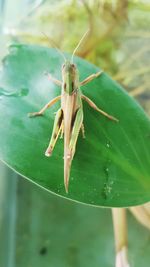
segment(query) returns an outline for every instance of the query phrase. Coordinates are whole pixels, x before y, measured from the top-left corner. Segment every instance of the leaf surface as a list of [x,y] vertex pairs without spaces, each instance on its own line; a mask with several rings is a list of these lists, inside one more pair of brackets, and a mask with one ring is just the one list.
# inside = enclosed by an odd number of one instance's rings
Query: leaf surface
[[[143,203],[150,200],[150,121],[140,106],[115,82],[105,73],[87,85],[81,88],[83,93],[96,103],[96,105],[105,111],[119,119],[118,123],[113,122],[98,113],[90,107],[84,101],[84,122],[86,139],[82,139],[81,133],[78,139],[75,156],[72,164],[69,188],[69,194],[65,193],[63,178],[63,140],[59,139],[54,150],[52,157],[46,158],[44,154],[49,142],[51,135],[54,121],[55,113],[60,106],[60,103],[55,104],[52,108],[46,111],[44,117],[28,118],[27,113],[40,110],[46,103],[56,96],[60,94],[60,88],[49,81],[44,72],[47,71],[57,78],[61,80],[61,70],[62,60],[56,50],[38,46],[20,45],[11,45],[9,54],[4,58],[0,78],[0,157],[5,163],[25,177],[50,191],[70,199],[98,206],[109,206],[114,207],[131,206]],[[80,80],[82,80],[92,73],[99,71],[97,67],[77,57],[76,56],[75,61],[78,67],[80,75]]]

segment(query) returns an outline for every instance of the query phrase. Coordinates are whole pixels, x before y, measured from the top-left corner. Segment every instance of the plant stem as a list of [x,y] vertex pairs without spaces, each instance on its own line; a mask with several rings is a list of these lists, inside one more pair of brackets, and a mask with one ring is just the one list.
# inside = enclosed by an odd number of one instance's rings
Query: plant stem
[[113,208],[112,211],[113,222],[114,230],[115,243],[116,255],[116,267],[129,267],[129,265],[127,255],[127,231],[126,214],[126,210],[123,208]]

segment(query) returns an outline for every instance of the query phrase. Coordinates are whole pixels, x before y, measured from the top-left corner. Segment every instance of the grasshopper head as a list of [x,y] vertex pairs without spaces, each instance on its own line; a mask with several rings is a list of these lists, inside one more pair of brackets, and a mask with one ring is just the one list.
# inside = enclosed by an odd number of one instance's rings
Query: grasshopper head
[[70,61],[65,59],[65,63],[62,65],[62,69],[63,85],[64,92],[65,92],[70,95],[78,89],[79,85],[79,75],[78,70],[75,64],[73,64],[73,59],[75,54],[77,50],[81,44],[83,40],[89,31],[88,29],[88,31],[84,33],[84,34],[75,48],[72,54],[71,60]]
[[72,63],[69,61],[64,61],[66,62],[62,65],[62,69],[63,85],[64,91],[70,95],[77,89],[78,89],[79,79],[78,71],[76,65]]

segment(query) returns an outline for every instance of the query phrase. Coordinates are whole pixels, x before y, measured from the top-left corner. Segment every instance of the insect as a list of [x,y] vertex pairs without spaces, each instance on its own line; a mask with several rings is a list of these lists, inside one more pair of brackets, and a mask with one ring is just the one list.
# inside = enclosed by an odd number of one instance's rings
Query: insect
[[49,80],[56,84],[57,86],[61,87],[61,94],[53,99],[44,106],[40,111],[32,113],[28,113],[29,117],[41,116],[44,112],[58,101],[61,100],[61,107],[57,112],[55,118],[52,134],[50,141],[45,153],[47,157],[51,156],[55,145],[59,136],[64,137],[64,185],[67,194],[68,192],[69,180],[72,161],[74,157],[78,136],[81,130],[84,139],[85,137],[83,119],[83,107],[82,100],[86,101],[91,107],[106,117],[111,120],[117,121],[119,120],[110,115],[97,107],[95,103],[86,96],[82,94],[80,88],[101,75],[104,72],[102,71],[92,74],[82,81],[79,81],[79,72],[77,66],[73,62],[73,57],[83,40],[87,34],[87,31],[82,37],[78,44],[74,50],[72,55],[71,60],[67,60],[62,52],[56,48],[63,57],[64,59],[64,63],[62,66],[62,81],[56,79],[49,74],[48,75]]

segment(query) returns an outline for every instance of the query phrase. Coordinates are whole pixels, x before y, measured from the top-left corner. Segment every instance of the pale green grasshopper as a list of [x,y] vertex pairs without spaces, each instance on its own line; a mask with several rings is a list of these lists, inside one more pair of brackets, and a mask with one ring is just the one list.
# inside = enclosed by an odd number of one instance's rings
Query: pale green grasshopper
[[59,135],[64,136],[64,182],[66,193],[68,192],[69,181],[71,165],[75,153],[76,145],[77,141],[80,130],[82,131],[83,139],[85,136],[84,132],[83,115],[83,111],[82,100],[84,100],[94,109],[111,120],[118,121],[116,118],[110,115],[97,107],[89,98],[82,94],[80,87],[83,86],[101,75],[104,71],[99,71],[99,72],[91,75],[84,80],[80,82],[79,79],[79,72],[76,65],[73,63],[73,59],[74,55],[87,33],[87,31],[81,39],[75,49],[73,53],[70,61],[66,59],[64,55],[58,50],[63,56],[65,60],[64,64],[62,66],[62,81],[57,80],[49,74],[48,75],[49,79],[57,85],[61,87],[61,94],[53,99],[44,106],[39,112],[29,113],[30,118],[31,117],[43,115],[46,109],[49,108],[58,101],[61,100],[61,107],[57,112],[55,118],[51,139],[47,149],[45,153],[46,156],[51,156],[53,150]]

